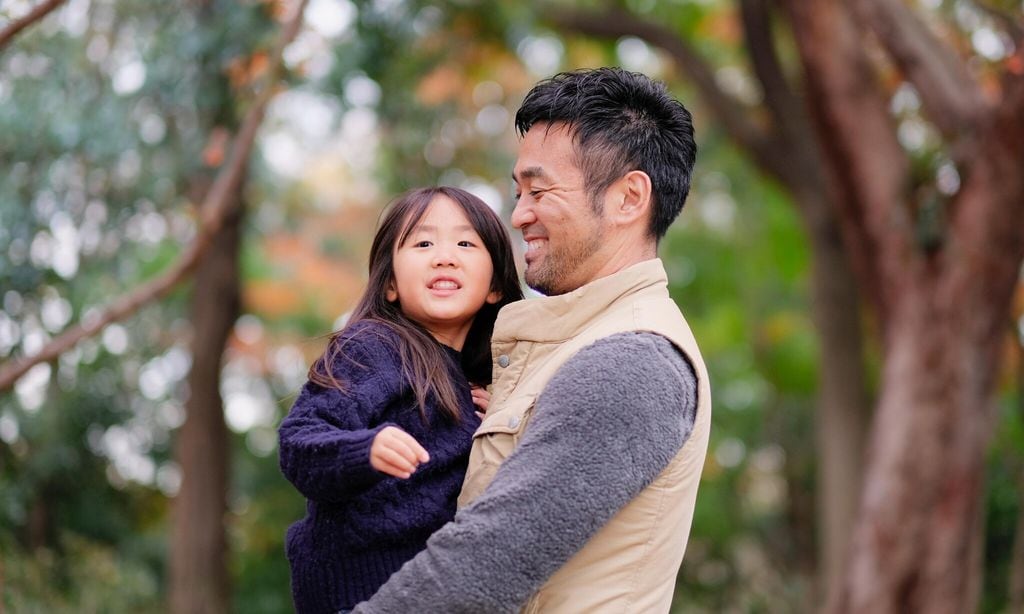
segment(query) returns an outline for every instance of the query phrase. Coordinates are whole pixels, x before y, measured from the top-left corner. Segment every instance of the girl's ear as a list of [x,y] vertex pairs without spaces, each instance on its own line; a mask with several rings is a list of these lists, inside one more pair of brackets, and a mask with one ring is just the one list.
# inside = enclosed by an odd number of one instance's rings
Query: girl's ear
[[385,293],[386,300],[391,303],[397,301],[398,297],[397,291],[394,286],[394,282],[392,281],[388,283],[388,286]]
[[501,300],[503,295],[500,291],[491,291],[487,296],[485,300],[487,304],[495,304]]

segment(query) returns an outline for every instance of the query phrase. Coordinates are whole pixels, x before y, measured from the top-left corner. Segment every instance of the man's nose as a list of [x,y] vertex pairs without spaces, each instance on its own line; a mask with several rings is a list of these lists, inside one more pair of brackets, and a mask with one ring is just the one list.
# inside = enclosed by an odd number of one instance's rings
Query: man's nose
[[514,228],[521,229],[537,220],[532,209],[529,205],[524,202],[526,199],[520,197],[515,204],[510,220]]

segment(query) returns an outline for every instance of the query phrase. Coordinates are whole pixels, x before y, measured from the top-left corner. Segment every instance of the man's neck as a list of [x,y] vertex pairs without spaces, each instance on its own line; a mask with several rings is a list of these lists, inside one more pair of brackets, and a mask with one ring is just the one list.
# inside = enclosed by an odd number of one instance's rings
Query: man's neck
[[612,250],[601,266],[584,284],[613,274],[639,263],[657,258],[657,245],[652,241],[642,241],[644,242],[622,245],[618,245],[619,249]]

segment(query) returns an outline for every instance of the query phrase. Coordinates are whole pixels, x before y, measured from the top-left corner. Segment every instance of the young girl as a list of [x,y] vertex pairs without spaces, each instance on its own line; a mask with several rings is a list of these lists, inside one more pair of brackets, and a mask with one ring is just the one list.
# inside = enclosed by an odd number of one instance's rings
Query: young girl
[[456,500],[464,478],[472,435],[478,425],[470,383],[485,387],[491,380],[490,334],[499,308],[522,297],[507,232],[486,203],[456,187],[417,189],[397,199],[387,212],[371,246],[368,287],[344,329],[332,335],[327,351],[310,367],[309,379],[279,430],[281,471],[308,500],[306,517],[288,529],[286,548],[292,574],[293,600],[299,614],[344,611],[372,595],[402,564],[424,548],[429,535],[454,517]]

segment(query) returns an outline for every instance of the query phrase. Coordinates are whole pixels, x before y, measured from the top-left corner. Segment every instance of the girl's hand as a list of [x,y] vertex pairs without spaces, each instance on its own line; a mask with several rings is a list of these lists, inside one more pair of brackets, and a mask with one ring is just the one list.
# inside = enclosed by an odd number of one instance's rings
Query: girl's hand
[[429,453],[410,435],[397,427],[389,426],[381,430],[374,438],[370,452],[370,464],[376,470],[391,476],[407,480],[420,464],[429,461]]
[[482,421],[489,407],[490,399],[490,393],[484,388],[477,386],[472,386],[471,391],[473,403],[480,409],[475,413]]

